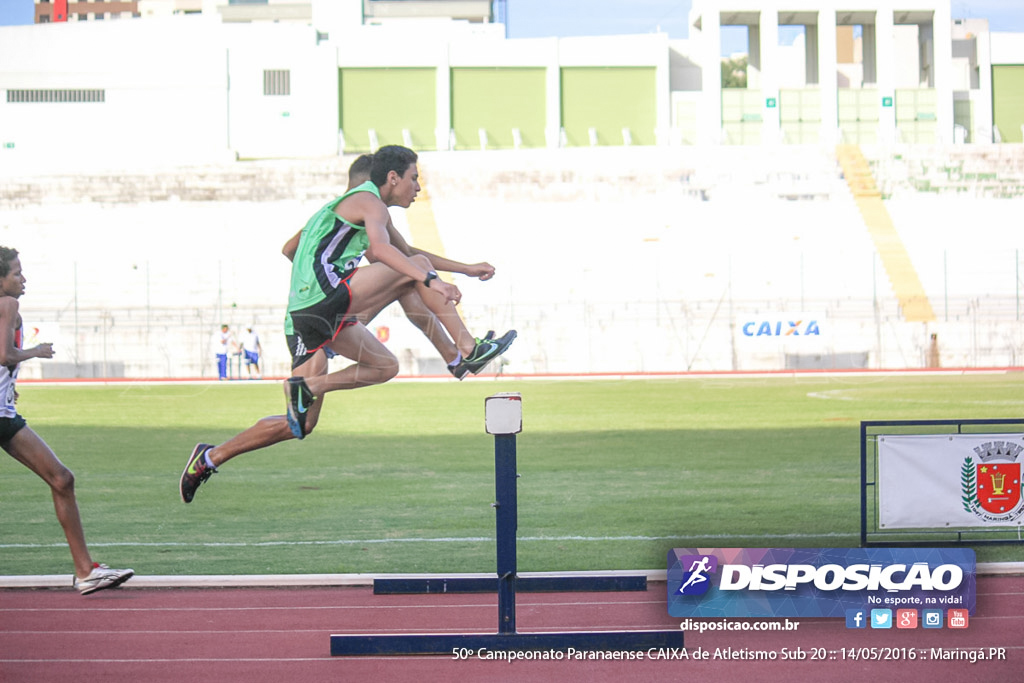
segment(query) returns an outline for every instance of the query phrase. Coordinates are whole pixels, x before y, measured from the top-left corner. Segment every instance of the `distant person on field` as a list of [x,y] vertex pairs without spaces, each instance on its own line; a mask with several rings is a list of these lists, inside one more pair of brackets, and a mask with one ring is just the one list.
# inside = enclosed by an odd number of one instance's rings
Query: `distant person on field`
[[262,348],[259,336],[252,326],[247,327],[242,340],[242,350],[250,379],[257,379],[261,378],[261,374],[259,364],[260,357],[262,356]]
[[57,518],[62,527],[70,549],[74,565],[73,586],[84,595],[100,590],[118,586],[133,576],[132,569],[113,569],[93,562],[87,547],[75,495],[73,473],[63,465],[50,448],[28,425],[16,411],[15,404],[18,397],[16,382],[20,362],[34,358],[52,358],[54,354],[52,344],[44,343],[28,349],[22,349],[23,333],[18,299],[24,294],[26,284],[17,250],[0,246],[0,447],[43,479],[51,489]]
[[219,380],[223,381],[228,379],[228,361],[229,353],[234,353],[237,348],[237,343],[227,324],[222,324],[219,331],[214,332],[211,341],[211,346],[215,356],[217,364]]
[[[398,146],[386,146],[374,154],[371,179],[328,203],[307,222],[294,255],[285,330],[292,357],[292,376],[284,384],[287,414],[265,418],[219,446],[200,443],[193,450],[179,481],[182,501],[191,502],[199,485],[206,481],[223,463],[239,455],[293,438],[302,439],[314,430],[327,392],[360,388],[386,382],[398,373],[398,360],[366,327],[361,317],[365,311],[378,311],[413,290],[446,329],[462,357],[459,368],[475,373],[506,351],[517,335],[513,329],[498,339],[475,339],[467,329],[455,306],[462,298],[458,288],[439,279],[428,257],[417,252],[410,256],[390,242],[388,206],[409,207],[419,190],[417,156],[412,150]],[[326,350],[355,362],[339,371],[328,372]],[[372,263],[358,267],[364,252]]]

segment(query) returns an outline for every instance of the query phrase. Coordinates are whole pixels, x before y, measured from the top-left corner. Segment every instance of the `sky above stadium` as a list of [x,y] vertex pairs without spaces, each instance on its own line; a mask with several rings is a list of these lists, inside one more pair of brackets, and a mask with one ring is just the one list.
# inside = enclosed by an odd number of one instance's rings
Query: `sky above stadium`
[[[507,0],[508,27],[509,37],[520,38],[531,37],[605,35],[611,34],[664,32],[674,39],[688,38],[688,15],[692,0]],[[972,0],[968,2],[954,0],[951,4],[952,18],[988,18],[991,31],[1024,32],[1024,2],[1020,0]]]
[[[507,25],[509,38],[586,36],[664,32],[674,39],[689,38],[687,17],[692,0],[507,0]],[[953,0],[951,4],[953,18],[988,18],[992,31],[1024,32],[1024,2],[1020,0]],[[33,0],[0,0],[0,25],[30,24],[34,20]]]

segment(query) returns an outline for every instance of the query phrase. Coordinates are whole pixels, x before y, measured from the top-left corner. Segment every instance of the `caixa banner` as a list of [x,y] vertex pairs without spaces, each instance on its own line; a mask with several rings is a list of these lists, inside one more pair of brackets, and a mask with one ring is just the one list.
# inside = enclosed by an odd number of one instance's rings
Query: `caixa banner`
[[820,312],[783,312],[779,313],[741,315],[736,318],[736,326],[739,340],[746,342],[801,343],[809,343],[823,340],[827,335],[829,328],[824,314]]
[[974,550],[966,548],[732,548],[710,549],[676,548],[668,553],[667,583],[669,616],[677,617],[845,617],[847,610],[881,608],[948,608],[967,609],[973,615],[975,606],[976,560]]

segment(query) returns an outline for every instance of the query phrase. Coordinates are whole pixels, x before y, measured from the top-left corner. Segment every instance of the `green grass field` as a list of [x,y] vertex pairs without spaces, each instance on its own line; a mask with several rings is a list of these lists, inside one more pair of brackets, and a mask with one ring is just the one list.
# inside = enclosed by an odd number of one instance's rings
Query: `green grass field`
[[[77,493],[94,559],[147,574],[494,572],[494,445],[483,424],[484,398],[499,391],[518,391],[523,395],[524,431],[518,438],[519,571],[664,569],[667,550],[674,547],[842,547],[859,545],[859,422],[868,419],[1015,418],[1024,416],[1024,374],[988,375],[699,378],[610,381],[491,381],[397,383],[330,395],[318,431],[303,442],[290,442],[237,458],[201,488],[193,504],[182,504],[177,491],[179,473],[196,441],[221,442],[263,416],[282,412],[284,399],[277,384],[54,386],[23,383],[19,411],[77,475]],[[0,465],[0,574],[70,574],[70,558],[45,484],[13,459],[5,457]],[[1022,561],[1024,546],[979,546],[978,561]]]

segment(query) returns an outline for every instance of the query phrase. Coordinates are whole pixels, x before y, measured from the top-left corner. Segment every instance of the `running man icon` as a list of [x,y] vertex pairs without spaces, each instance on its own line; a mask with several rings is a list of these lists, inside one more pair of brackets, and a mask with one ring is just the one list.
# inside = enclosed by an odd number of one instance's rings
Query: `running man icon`
[[712,583],[709,576],[717,572],[720,558],[713,554],[679,555],[677,560],[679,569],[687,567],[682,576],[683,581],[675,595],[697,596],[704,595],[710,590]]
[[688,571],[690,572],[689,578],[680,587],[679,592],[685,594],[687,588],[693,585],[708,581],[708,577],[705,574],[711,570],[710,563],[710,558],[707,556],[702,556],[700,560],[695,560],[691,565]]

